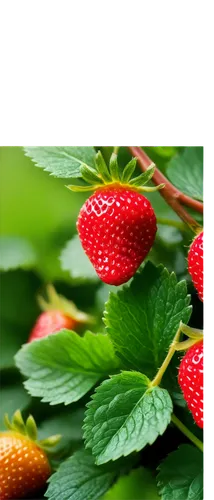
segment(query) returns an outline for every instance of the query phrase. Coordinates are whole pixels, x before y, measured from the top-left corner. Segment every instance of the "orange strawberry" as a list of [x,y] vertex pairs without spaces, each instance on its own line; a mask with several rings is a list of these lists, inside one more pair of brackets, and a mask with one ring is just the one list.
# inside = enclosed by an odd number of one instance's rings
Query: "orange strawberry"
[[[20,412],[18,410],[14,415],[12,423],[11,424],[6,416],[6,423],[11,430],[0,432],[0,500],[11,499],[20,499],[30,495],[34,494],[44,486],[51,473],[51,467],[46,453],[42,447],[42,443],[35,440],[37,432],[35,422],[32,416],[28,418],[25,426]],[[56,444],[59,440],[60,436],[54,436],[43,442],[47,447]]]

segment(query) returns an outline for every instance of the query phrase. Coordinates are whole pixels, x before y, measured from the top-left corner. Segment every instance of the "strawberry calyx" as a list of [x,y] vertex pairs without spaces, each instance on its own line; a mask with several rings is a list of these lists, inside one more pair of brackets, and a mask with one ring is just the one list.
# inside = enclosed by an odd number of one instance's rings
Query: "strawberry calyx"
[[180,324],[180,331],[185,334],[188,338],[188,339],[176,343],[175,348],[176,351],[181,351],[189,349],[191,347],[202,340],[203,340],[203,330],[194,328],[187,325],[182,322]]
[[95,318],[79,310],[73,302],[67,299],[63,296],[57,293],[53,285],[49,283],[46,288],[46,291],[48,299],[47,302],[40,294],[37,298],[40,308],[44,311],[51,311],[56,310],[60,311],[66,315],[70,317],[78,323],[93,323]]
[[81,178],[89,185],[76,186],[78,185],[68,185],[67,188],[73,191],[91,191],[106,187],[118,185],[141,192],[153,192],[161,189],[166,185],[162,184],[152,187],[146,186],[147,182],[151,179],[155,171],[155,164],[152,162],[145,172],[134,178],[131,178],[136,168],[137,158],[132,158],[125,167],[122,173],[120,172],[116,154],[112,153],[108,167],[100,151],[96,154],[95,161],[95,167],[90,167],[82,162],[80,168]]
[[9,431],[17,433],[22,435],[32,441],[38,446],[42,449],[48,454],[50,449],[52,450],[59,442],[61,438],[61,434],[54,435],[42,440],[38,440],[38,432],[36,423],[32,415],[29,415],[25,423],[22,416],[20,410],[16,410],[11,420],[9,419],[8,414],[4,414],[4,422],[5,426]]

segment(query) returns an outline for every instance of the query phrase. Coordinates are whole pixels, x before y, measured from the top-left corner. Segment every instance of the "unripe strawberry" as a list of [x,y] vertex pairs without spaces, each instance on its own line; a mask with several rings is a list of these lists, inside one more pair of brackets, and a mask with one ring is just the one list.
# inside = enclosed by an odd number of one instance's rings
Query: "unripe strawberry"
[[44,311],[38,318],[30,334],[28,341],[29,342],[46,337],[48,335],[58,331],[64,329],[76,330],[81,323],[89,322],[93,319],[90,316],[78,310],[73,302],[69,301],[64,297],[58,295],[52,285],[47,285],[47,293],[49,301],[47,303],[43,297],[39,296],[38,299],[40,306]]
[[53,446],[59,442],[60,436],[53,436],[41,442],[37,441],[37,430],[35,422],[32,416],[28,417],[25,425],[19,410],[14,415],[12,422],[5,416],[6,425],[9,427],[9,431],[0,432],[0,500],[13,499],[20,499],[30,495],[34,498],[36,493],[45,486],[47,480],[51,474],[51,468],[46,451],[43,448],[43,442],[47,449]]
[[195,237],[190,247],[188,254],[188,270],[192,278],[193,283],[198,293],[200,299],[203,301],[203,231]]
[[179,370],[178,381],[181,388],[188,407],[192,414],[195,421],[199,427],[203,428],[203,340],[201,340],[188,349],[183,358],[180,365]]

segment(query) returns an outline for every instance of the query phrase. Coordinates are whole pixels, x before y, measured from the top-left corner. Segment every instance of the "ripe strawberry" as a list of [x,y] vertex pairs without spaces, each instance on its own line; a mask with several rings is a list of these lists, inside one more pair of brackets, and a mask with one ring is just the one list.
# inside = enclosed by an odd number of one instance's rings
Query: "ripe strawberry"
[[46,337],[46,336],[62,329],[70,329],[75,330],[82,323],[89,322],[93,319],[90,316],[80,311],[76,308],[75,304],[68,300],[64,297],[58,295],[52,285],[47,285],[47,293],[49,301],[50,302],[46,302],[43,298],[39,296],[38,299],[40,306],[44,311],[38,318],[30,334],[28,341],[29,342]]
[[24,498],[27,496],[32,495],[45,486],[45,484],[51,473],[51,467],[46,453],[44,449],[48,450],[53,448],[59,441],[61,436],[58,435],[52,436],[42,441],[37,441],[37,428],[33,417],[30,415],[25,424],[19,409],[14,414],[12,421],[9,420],[7,415],[5,415],[5,423],[9,430],[0,433],[0,496],[1,500],[9,499]]
[[188,270],[192,278],[193,283],[198,293],[200,299],[203,301],[203,230],[201,233],[196,236],[191,245],[189,250],[188,257]]
[[188,349],[181,362],[179,369],[178,381],[181,388],[188,407],[192,414],[195,421],[199,427],[203,428],[203,340],[201,340]]
[[29,337],[28,342],[32,342],[34,340],[42,338],[63,328],[70,329],[75,329],[77,323],[74,319],[70,317],[65,315],[62,311],[58,310],[50,310],[40,314],[31,332]]
[[118,183],[100,188],[87,200],[81,209],[78,218],[77,227],[82,246],[93,265],[100,279],[106,283],[113,285],[119,285],[126,282],[133,276],[153,245],[157,229],[154,211],[149,201],[145,197],[130,186],[126,186]]

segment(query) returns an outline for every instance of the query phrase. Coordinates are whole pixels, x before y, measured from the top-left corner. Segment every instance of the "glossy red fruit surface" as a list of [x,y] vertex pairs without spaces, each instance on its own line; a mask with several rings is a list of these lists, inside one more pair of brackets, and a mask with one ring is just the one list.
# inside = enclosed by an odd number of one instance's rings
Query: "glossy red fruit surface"
[[157,229],[155,213],[148,199],[138,192],[120,185],[115,185],[99,189],[86,201],[80,211],[77,223],[77,227],[80,239],[84,250],[94,267],[98,275],[103,282],[113,285],[119,285],[128,281],[134,274],[147,255],[153,245]]
[[181,362],[179,369],[178,381],[181,388],[188,407],[192,414],[195,421],[199,427],[203,428],[203,340],[201,340],[188,349]]
[[69,316],[65,315],[62,311],[54,310],[50,310],[42,313],[38,318],[30,334],[28,342],[38,339],[42,338],[63,328],[68,329],[74,329],[77,323],[77,321]]
[[192,278],[193,283],[198,293],[200,299],[203,301],[203,230],[193,241],[190,247],[188,255],[188,270]]

